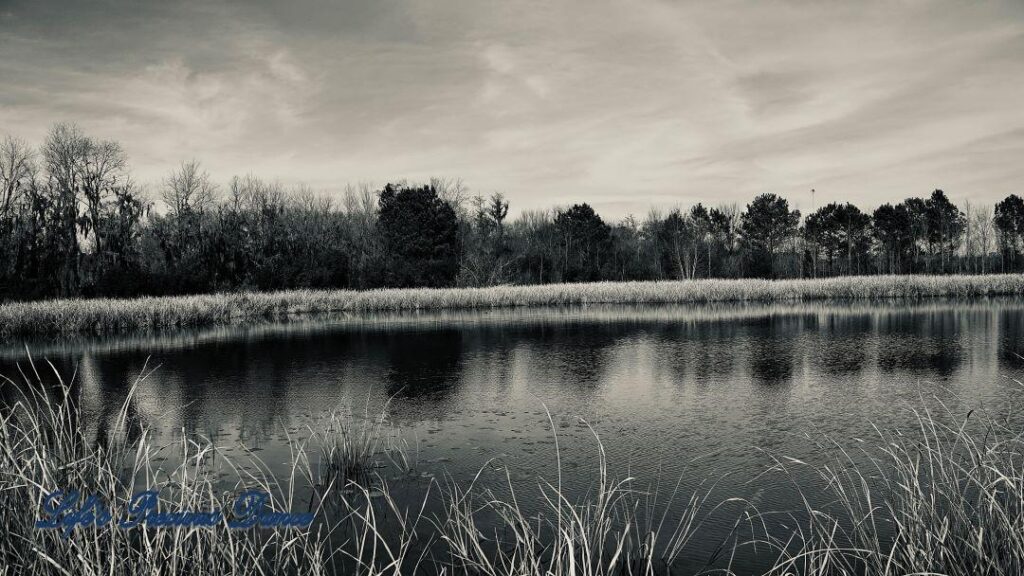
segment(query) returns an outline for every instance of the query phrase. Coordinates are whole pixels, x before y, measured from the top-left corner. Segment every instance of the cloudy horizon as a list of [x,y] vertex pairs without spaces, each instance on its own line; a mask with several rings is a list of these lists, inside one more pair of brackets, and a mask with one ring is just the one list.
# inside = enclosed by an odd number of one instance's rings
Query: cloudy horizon
[[584,2],[329,2],[133,2],[61,3],[0,0],[0,131],[38,144],[55,121],[77,122],[90,135],[122,142],[138,180],[155,185],[181,161],[196,158],[221,182],[248,173],[337,194],[348,183],[459,177],[476,193],[503,192],[517,211],[586,201],[609,219],[692,203],[744,203],[762,191],[781,194],[806,212],[813,187],[817,204],[847,200],[866,208],[943,188],[953,200],[991,204],[1022,189],[1024,175],[1024,4],[1015,1],[967,3],[928,1],[837,3],[736,0],[716,3],[591,0]]

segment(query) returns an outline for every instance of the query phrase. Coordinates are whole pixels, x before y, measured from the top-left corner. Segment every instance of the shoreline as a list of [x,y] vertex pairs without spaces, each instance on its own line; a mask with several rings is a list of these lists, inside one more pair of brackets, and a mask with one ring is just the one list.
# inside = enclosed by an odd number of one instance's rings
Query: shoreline
[[368,332],[387,332],[413,329],[424,330],[488,326],[492,328],[576,324],[598,325],[627,319],[634,322],[666,324],[753,319],[771,316],[795,316],[809,312],[833,314],[840,313],[856,315],[875,312],[884,313],[897,308],[918,311],[941,312],[952,309],[976,309],[1013,303],[1015,308],[1024,307],[1024,300],[1009,295],[966,299],[935,297],[911,302],[896,300],[822,300],[798,302],[720,302],[665,304],[632,304],[616,303],[554,306],[421,310],[309,314],[233,325],[227,324],[106,334],[74,333],[26,335],[17,339],[0,337],[0,361],[25,358],[27,346],[33,357],[44,358],[81,347],[92,352],[158,351],[179,350],[205,344],[230,341],[236,338],[262,338],[294,334],[311,335],[340,330]]
[[341,313],[386,312],[429,310],[459,310],[599,304],[696,304],[730,302],[877,301],[919,300],[934,298],[976,298],[1024,295],[1024,274],[944,275],[856,276],[797,280],[719,279],[498,286],[482,288],[418,288],[359,291],[343,289],[224,293],[186,296],[148,297],[128,299],[68,299],[0,304],[0,336],[91,334],[123,334],[185,328],[253,325],[296,316],[314,316]]

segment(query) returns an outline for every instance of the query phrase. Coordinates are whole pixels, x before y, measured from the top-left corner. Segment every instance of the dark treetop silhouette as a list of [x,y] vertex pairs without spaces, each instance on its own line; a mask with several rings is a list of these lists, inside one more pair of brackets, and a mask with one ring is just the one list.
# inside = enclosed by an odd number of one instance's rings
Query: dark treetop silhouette
[[770,193],[755,197],[745,208],[693,206],[689,211],[653,212],[642,222],[632,217],[609,225],[587,204],[524,214],[507,222],[509,203],[500,195],[468,197],[462,182],[436,179],[424,186],[389,184],[380,191],[349,188],[341,206],[306,189],[291,190],[250,176],[236,177],[221,191],[195,161],[184,163],[161,184],[159,209],[143,198],[129,174],[127,155],[117,143],[90,138],[73,124],[57,124],[37,151],[13,137],[0,142],[0,299],[195,293],[241,289],[410,287],[723,277],[814,277],[853,274],[972,273],[1021,271],[1024,263],[1020,255],[1024,226],[1024,202],[1014,194],[996,205],[993,212],[967,204],[958,209],[940,189],[928,196],[880,206],[871,215],[850,204],[828,204],[803,218],[785,199]]

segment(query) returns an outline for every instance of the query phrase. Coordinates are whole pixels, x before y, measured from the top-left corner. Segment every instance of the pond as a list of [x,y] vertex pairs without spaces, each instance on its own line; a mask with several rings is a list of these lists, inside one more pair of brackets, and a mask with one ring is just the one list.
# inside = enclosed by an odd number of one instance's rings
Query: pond
[[[1021,388],[1013,379],[1024,376],[1024,300],[996,299],[970,302],[776,304],[772,305],[602,306],[369,315],[171,334],[58,341],[6,342],[0,349],[0,373],[13,378],[26,367],[26,345],[39,365],[44,357],[80,384],[86,423],[100,433],[116,416],[132,384],[147,366],[154,371],[140,383],[132,406],[136,417],[161,441],[196,433],[212,438],[228,452],[254,449],[273,471],[285,474],[289,440],[336,407],[376,413],[386,404],[390,423],[399,430],[417,474],[406,481],[400,497],[415,501],[433,478],[467,484],[482,469],[479,481],[501,493],[508,481],[527,492],[541,480],[556,482],[559,455],[564,489],[579,497],[594,487],[599,435],[612,476],[670,493],[679,481],[681,493],[711,488],[715,499],[744,498],[776,511],[797,507],[791,491],[776,489],[779,480],[761,476],[775,454],[813,460],[817,452],[813,439],[829,436],[842,442],[873,436],[874,429],[911,426],[911,410],[946,406],[956,414],[975,409],[998,411]],[[736,514],[720,513],[679,563],[699,568],[731,530]],[[685,502],[685,495],[668,506],[670,519]],[[753,557],[737,559],[738,566],[757,564]],[[557,454],[548,411],[557,431]]]

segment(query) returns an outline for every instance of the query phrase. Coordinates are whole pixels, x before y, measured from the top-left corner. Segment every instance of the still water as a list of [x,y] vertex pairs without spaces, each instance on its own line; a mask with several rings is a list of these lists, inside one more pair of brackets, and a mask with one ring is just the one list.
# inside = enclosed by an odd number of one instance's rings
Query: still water
[[[403,492],[413,498],[433,477],[466,483],[478,472],[500,492],[508,474],[515,485],[536,486],[539,479],[555,481],[556,461],[549,411],[560,443],[564,487],[578,496],[593,487],[597,444],[587,424],[601,437],[613,477],[635,477],[637,484],[673,487],[679,480],[683,491],[714,487],[715,496],[753,498],[763,507],[783,510],[796,504],[766,476],[753,482],[777,454],[813,460],[817,450],[805,435],[846,441],[873,436],[872,425],[889,428],[911,425],[909,410],[945,404],[957,414],[973,409],[998,411],[1020,392],[1014,380],[1024,376],[1024,301],[1011,299],[964,302],[809,304],[789,305],[607,306],[379,315],[160,335],[67,341],[6,342],[0,348],[0,373],[14,378],[26,365],[26,345],[37,360],[45,358],[80,383],[86,421],[100,433],[116,416],[130,387],[146,366],[156,370],[139,385],[133,413],[159,440],[201,433],[229,451],[253,448],[273,470],[288,460],[287,440],[334,408],[378,411],[390,397],[389,418],[407,442],[409,456],[421,474],[407,480]],[[726,515],[708,526],[704,540],[683,561],[698,567],[735,519]]]

